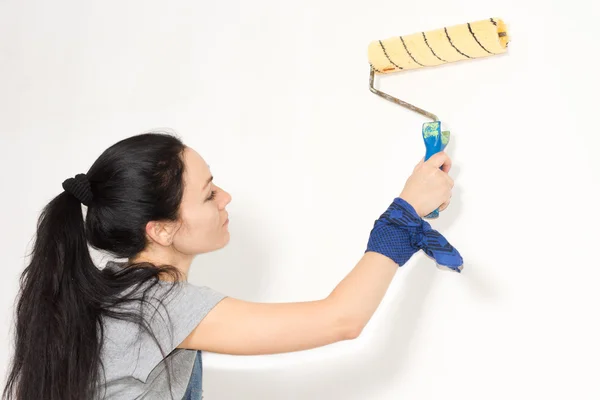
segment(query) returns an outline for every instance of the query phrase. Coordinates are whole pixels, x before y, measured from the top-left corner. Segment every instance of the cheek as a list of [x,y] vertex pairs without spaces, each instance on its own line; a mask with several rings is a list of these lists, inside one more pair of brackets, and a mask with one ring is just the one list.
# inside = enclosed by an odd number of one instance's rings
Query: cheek
[[212,245],[211,240],[219,227],[219,216],[217,210],[214,210],[209,207],[197,207],[193,208],[181,209],[182,224],[175,238],[174,243],[175,247],[180,251],[187,254],[198,253],[209,249]]
[[211,223],[210,213],[207,213],[206,210],[202,210],[200,206],[195,208],[190,208],[183,210],[181,214],[183,222],[183,233],[187,236],[196,236],[200,235],[210,229]]

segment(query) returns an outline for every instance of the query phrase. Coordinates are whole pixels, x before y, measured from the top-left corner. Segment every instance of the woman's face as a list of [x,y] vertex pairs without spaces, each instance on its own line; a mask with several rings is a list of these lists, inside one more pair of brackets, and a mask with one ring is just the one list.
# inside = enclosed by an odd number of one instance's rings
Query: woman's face
[[216,250],[224,247],[229,242],[230,236],[228,228],[228,214],[225,208],[231,201],[231,195],[219,187],[212,181],[212,176],[209,167],[201,156],[188,146],[184,151],[183,156],[185,166],[184,177],[184,191],[180,209],[181,224],[173,236],[173,247],[180,253],[191,256]]

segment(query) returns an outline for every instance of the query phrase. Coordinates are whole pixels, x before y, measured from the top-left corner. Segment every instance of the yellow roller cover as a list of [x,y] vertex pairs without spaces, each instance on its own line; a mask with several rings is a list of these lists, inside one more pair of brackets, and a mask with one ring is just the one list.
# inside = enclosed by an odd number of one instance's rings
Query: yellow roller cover
[[505,53],[509,40],[505,23],[501,19],[495,18],[489,19],[423,32],[381,40],[377,40],[370,43],[368,49],[368,56],[369,62],[375,73],[382,74],[433,66],[459,61],[485,57]]

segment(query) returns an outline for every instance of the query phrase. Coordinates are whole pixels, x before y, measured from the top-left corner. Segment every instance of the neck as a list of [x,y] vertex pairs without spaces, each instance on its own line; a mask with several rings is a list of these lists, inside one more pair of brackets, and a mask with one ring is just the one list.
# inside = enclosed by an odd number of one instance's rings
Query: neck
[[[172,266],[178,269],[181,274],[183,279],[187,280],[189,269],[193,260],[193,256],[186,255],[178,252],[172,248],[164,248],[158,249],[153,249],[145,250],[129,260],[130,263],[136,263],[147,262],[157,266],[165,265]],[[161,277],[161,279],[170,280],[170,277]]]

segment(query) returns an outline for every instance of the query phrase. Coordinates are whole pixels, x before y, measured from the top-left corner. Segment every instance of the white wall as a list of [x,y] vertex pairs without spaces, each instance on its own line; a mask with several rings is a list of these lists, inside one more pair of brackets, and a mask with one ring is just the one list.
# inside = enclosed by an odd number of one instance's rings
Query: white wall
[[3,278],[0,294],[2,319],[0,360],[4,373],[10,354],[8,325],[25,255],[40,209],[61,190],[61,181],[87,169],[102,150],[120,139],[158,126],[174,129],[209,161],[217,182],[231,193],[230,218],[231,243],[226,249],[197,258],[191,280],[244,299],[271,302],[311,300],[326,296],[362,256],[372,224],[400,191],[406,178],[425,150],[419,133],[423,118],[369,93],[366,49],[369,41],[497,16],[507,21],[512,39],[508,55],[385,77],[377,86],[438,114],[451,127],[453,136],[448,151],[453,158],[456,187],[451,206],[434,225],[462,252],[466,266],[462,275],[439,271],[421,252],[398,272],[383,302],[360,339],[299,353],[250,357],[205,354],[205,395],[208,400],[257,399],[585,399],[599,399],[600,276],[598,191],[599,185],[597,107],[597,3],[578,1],[377,1],[164,1],[4,1],[0,2],[0,89]]

